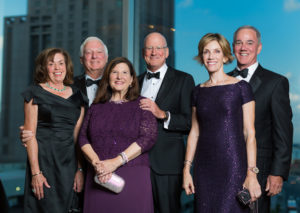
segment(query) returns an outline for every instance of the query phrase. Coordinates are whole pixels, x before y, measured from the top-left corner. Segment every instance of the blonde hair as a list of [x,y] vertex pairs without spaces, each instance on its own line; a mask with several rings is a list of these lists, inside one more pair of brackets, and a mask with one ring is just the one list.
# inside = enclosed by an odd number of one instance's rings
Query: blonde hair
[[197,60],[202,66],[204,64],[203,57],[203,51],[205,46],[212,41],[217,41],[219,44],[222,50],[224,57],[228,59],[227,60],[224,64],[226,64],[230,63],[234,60],[234,56],[232,55],[230,45],[226,38],[222,35],[217,33],[207,33],[207,34],[203,36],[199,42],[198,47],[198,55],[193,59]]

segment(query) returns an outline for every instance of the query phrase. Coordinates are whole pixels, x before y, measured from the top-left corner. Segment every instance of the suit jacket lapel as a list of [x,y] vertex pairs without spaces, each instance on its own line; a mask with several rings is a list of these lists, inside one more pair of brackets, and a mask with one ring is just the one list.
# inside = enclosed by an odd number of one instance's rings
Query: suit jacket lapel
[[173,72],[172,68],[168,67],[167,71],[165,75],[162,83],[157,95],[155,102],[159,105],[161,104],[164,99],[170,91],[171,86],[173,82],[174,74],[174,70]]
[[263,68],[259,65],[255,71],[253,75],[250,80],[249,84],[251,85],[253,93],[255,93],[261,84],[262,82],[261,77],[263,73]]

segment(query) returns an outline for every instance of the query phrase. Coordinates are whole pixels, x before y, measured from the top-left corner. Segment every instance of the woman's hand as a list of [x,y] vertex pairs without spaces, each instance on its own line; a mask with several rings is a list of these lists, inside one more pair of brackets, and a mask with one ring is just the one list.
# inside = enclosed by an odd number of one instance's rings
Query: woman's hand
[[83,190],[84,184],[84,176],[83,171],[77,170],[76,174],[75,175],[73,189],[74,191],[79,193],[80,192]]
[[105,175],[97,175],[98,179],[101,183],[105,183],[111,178],[112,174],[113,173],[109,173]]
[[195,193],[195,187],[194,189],[193,179],[190,173],[190,166],[185,166],[183,170],[183,183],[182,187],[183,187],[186,193],[186,195],[190,195]]
[[96,174],[100,182],[105,183],[111,178],[112,174],[118,167],[122,165],[122,160],[120,156],[118,156],[115,158],[106,160],[97,162],[94,167],[95,169]]
[[101,168],[102,170],[100,174],[101,176],[106,175],[115,171],[118,167],[122,165],[122,160],[120,156],[117,156],[116,158],[104,160],[105,161],[101,161],[102,168]]
[[50,188],[50,186],[47,181],[47,180],[41,172],[40,174],[39,174],[32,176],[32,181],[31,183],[32,187],[32,191],[39,201],[40,200],[43,198],[44,198],[44,194],[43,185],[44,185],[48,188]]
[[251,197],[251,201],[253,202],[257,200],[261,195],[261,188],[259,183],[258,182],[257,178],[255,174],[248,174],[244,182],[243,187],[248,189],[250,193]]

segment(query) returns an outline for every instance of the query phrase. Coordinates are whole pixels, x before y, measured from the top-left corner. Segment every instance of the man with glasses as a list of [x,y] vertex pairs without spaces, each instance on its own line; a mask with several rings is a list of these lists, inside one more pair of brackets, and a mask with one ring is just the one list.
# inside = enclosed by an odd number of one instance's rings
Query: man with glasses
[[141,95],[148,98],[140,101],[140,108],[151,111],[158,121],[158,135],[156,143],[150,152],[151,178],[155,213],[173,213],[180,212],[180,197],[182,189],[182,176],[183,164],[185,152],[183,135],[189,132],[191,124],[191,94],[195,85],[192,76],[186,73],[174,69],[166,64],[166,60],[169,55],[169,51],[165,37],[161,33],[154,32],[147,35],[144,41],[143,56],[147,66],[147,72],[138,77],[141,88]]
[[292,145],[293,128],[292,121],[292,114],[289,97],[289,84],[287,78],[283,76],[263,68],[257,61],[257,56],[260,52],[262,48],[260,32],[255,28],[251,26],[242,26],[235,31],[234,35],[233,50],[237,60],[237,68],[228,74],[234,76],[240,79],[249,82],[252,88],[254,95],[256,104],[255,109],[255,124],[257,147],[257,166],[259,171],[255,168],[248,168],[248,172],[253,172],[258,173],[258,180],[262,188],[262,195],[258,201],[258,212],[270,212],[270,196],[274,196],[282,191],[283,180],[287,180],[290,168]]

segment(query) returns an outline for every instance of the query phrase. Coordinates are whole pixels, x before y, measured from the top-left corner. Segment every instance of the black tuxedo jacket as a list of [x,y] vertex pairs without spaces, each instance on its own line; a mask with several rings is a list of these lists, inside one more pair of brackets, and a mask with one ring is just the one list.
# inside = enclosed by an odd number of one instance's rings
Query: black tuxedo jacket
[[82,93],[86,95],[87,97],[86,83],[85,74],[81,74],[83,75],[76,76],[74,79],[74,85],[82,91]]
[[[169,66],[165,75],[155,101],[161,110],[170,111],[171,117],[168,129],[164,129],[163,124],[164,124],[163,120],[158,120],[158,135],[156,143],[149,153],[151,167],[156,173],[165,175],[170,174],[181,174],[182,172],[185,152],[184,139],[184,135],[187,134],[191,126],[191,94],[195,84],[192,76],[191,75],[174,69]],[[143,82],[146,73],[139,76],[139,82],[141,89]]]
[[[287,180],[289,172],[291,159],[293,136],[292,113],[289,97],[289,83],[286,77],[265,69],[260,64],[251,78],[249,83],[251,85],[255,100],[255,124],[257,147],[257,166],[260,170],[259,179],[266,179],[268,175],[282,176],[284,180]],[[228,75],[232,75],[231,71]]]
[[[86,96],[87,100],[88,100],[86,85],[86,81],[85,74],[81,74],[83,75],[76,76],[74,79],[74,85],[78,88],[79,88],[82,93]],[[85,111],[86,113],[89,107],[89,103],[87,101],[87,104],[85,106]]]

